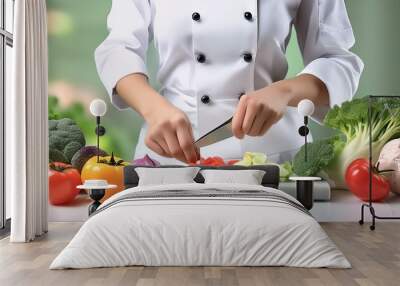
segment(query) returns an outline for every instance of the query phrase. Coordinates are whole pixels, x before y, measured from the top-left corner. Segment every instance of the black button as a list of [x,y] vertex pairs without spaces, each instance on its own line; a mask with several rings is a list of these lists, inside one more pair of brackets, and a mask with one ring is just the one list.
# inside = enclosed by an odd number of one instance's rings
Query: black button
[[192,19],[195,21],[200,21],[200,14],[198,12],[194,12],[192,15]]
[[207,95],[203,95],[201,98],[202,103],[207,104],[210,102],[210,97]]
[[243,56],[244,61],[249,63],[250,62],[251,62],[253,58],[251,53],[245,53]]
[[244,15],[245,19],[249,21],[252,21],[253,19],[252,13],[250,12],[245,12]]
[[197,61],[200,63],[204,63],[206,60],[206,58],[204,54],[198,54],[197,57]]

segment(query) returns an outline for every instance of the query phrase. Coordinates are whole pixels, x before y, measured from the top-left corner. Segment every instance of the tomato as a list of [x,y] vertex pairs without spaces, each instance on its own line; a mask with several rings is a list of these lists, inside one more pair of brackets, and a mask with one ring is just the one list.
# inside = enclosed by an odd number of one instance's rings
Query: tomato
[[202,158],[194,164],[189,164],[191,165],[195,165],[212,166],[222,166],[226,165],[223,159],[223,158],[216,156],[212,157],[209,157],[205,159],[203,158]]
[[124,190],[123,168],[130,164],[124,161],[117,157],[111,156],[99,157],[99,162],[97,162],[97,156],[90,158],[85,164],[82,169],[81,174],[81,178],[84,183],[85,180],[96,179],[107,180],[107,183],[117,185],[117,188],[113,189],[107,189],[105,195],[101,201],[102,202],[113,195]]
[[51,204],[56,205],[61,205],[71,203],[79,193],[79,191],[76,187],[81,184],[81,180],[80,175],[78,170],[74,168],[70,165],[58,162],[54,162],[49,165],[48,177],[49,179],[49,200]]
[[[364,201],[369,201],[369,161],[365,159],[357,159],[350,164],[346,170],[345,179],[350,191],[360,199]],[[382,201],[388,197],[390,190],[390,185],[389,180],[385,177],[379,174],[379,170],[373,167],[372,182],[372,193],[371,198],[373,202],[378,202]]]
[[214,158],[213,156],[214,163],[213,161],[214,166],[224,166],[225,164],[224,160],[223,159],[223,158],[216,156]]

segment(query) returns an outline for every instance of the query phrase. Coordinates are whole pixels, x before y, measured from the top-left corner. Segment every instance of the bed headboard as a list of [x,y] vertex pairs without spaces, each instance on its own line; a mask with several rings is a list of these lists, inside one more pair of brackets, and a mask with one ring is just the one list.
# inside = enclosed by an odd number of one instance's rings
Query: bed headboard
[[[247,167],[243,166],[223,166],[219,167],[207,166],[199,166],[202,170],[207,169],[235,170],[250,170],[248,169],[262,170],[266,172],[262,180],[262,185],[267,187],[278,188],[280,179],[279,172],[279,167],[275,165],[259,165],[257,166],[251,166]],[[146,167],[144,166],[126,166],[124,169],[124,179],[125,189],[135,187],[138,185],[139,178],[134,168],[141,167]],[[204,179],[200,173],[193,179],[198,183],[204,183]],[[181,168],[186,166],[170,165],[167,165],[158,167],[156,168]]]

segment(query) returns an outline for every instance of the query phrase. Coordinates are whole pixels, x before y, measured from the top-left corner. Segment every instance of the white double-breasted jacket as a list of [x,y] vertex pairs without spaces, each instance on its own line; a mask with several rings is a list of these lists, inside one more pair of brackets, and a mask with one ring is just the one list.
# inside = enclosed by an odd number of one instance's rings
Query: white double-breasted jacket
[[[302,72],[316,76],[325,83],[329,92],[331,106],[352,98],[356,90],[363,67],[362,61],[349,50],[355,41],[343,0],[114,0],[108,18],[109,35],[97,49],[95,55],[98,71],[114,105],[121,109],[128,107],[115,91],[116,82],[130,73],[141,73],[147,75],[146,56],[149,43],[152,39],[159,55],[158,80],[162,86],[160,93],[188,115],[193,127],[195,138],[200,137],[233,115],[240,95],[266,86],[276,81],[284,79],[289,69],[285,54],[293,25],[296,31],[305,66]],[[247,137],[243,140],[231,138],[202,149],[202,156],[218,155],[228,158],[240,158],[245,151],[256,151],[265,152],[276,160],[282,159],[276,154],[287,154],[303,145],[303,139],[297,135],[297,127],[303,122],[295,109],[289,107],[284,117],[262,137]],[[141,131],[135,157],[140,157],[148,153],[162,161],[172,163],[169,159],[158,157],[144,145],[145,125]],[[315,114],[315,119],[321,119],[326,111],[319,107]]]

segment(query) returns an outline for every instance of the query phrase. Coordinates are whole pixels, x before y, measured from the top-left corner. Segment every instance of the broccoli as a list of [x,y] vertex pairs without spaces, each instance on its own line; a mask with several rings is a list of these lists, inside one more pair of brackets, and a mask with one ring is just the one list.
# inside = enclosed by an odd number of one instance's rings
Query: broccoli
[[86,143],[84,135],[80,129],[73,120],[66,118],[58,120],[49,120],[49,158],[50,162],[59,162],[70,163],[73,156],[77,151],[84,147]]
[[336,137],[317,141],[311,143],[307,143],[307,152],[308,150],[307,158],[307,162],[305,159],[305,146],[303,146],[295,156],[293,162],[293,170],[295,174],[302,176],[312,176],[316,175],[332,161],[335,155],[334,152],[334,146]]

